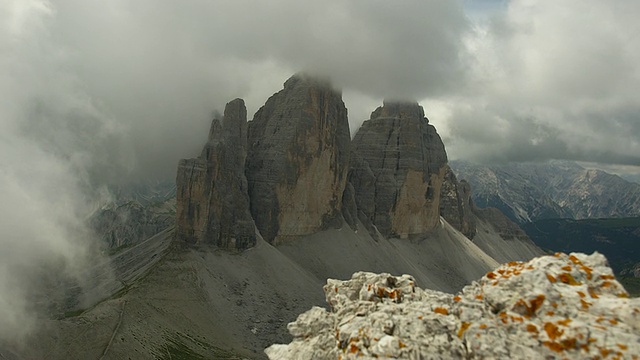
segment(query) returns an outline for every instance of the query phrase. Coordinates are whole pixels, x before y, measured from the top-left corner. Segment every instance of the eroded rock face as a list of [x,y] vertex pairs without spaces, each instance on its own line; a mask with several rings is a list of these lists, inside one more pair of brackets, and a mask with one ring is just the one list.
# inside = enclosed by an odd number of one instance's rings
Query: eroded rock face
[[342,198],[346,183],[349,160],[350,136],[346,109],[339,92],[333,89],[329,83],[304,75],[297,74],[284,83],[284,89],[270,97],[263,107],[259,109],[249,127],[249,152],[246,168],[251,204],[251,212],[264,239],[272,243],[278,243],[320,231],[339,219],[342,203]]
[[462,232],[465,236],[472,240],[475,235],[476,231],[475,221],[472,212],[473,206],[471,198],[471,189],[469,184],[465,180],[458,182],[456,177],[451,168],[447,165],[446,167],[445,176],[441,189],[440,200],[440,215],[455,228]]
[[249,200],[244,169],[247,150],[247,131],[246,110],[243,99],[236,99],[226,105],[222,123],[216,119],[213,120],[208,140],[199,158],[180,160],[176,182],[177,187],[176,234],[178,238],[193,244],[210,244],[229,249],[244,249],[256,244],[255,226],[249,210]]
[[317,306],[301,315],[287,327],[294,338],[289,345],[273,345],[265,350],[270,359],[361,359],[384,358],[413,359],[419,358],[510,359],[536,359],[559,358],[576,359],[612,357],[630,359],[640,353],[640,299],[631,299],[615,278],[604,257],[597,253],[590,255],[575,253],[535,258],[527,263],[514,262],[503,265],[465,288],[456,295],[418,288],[410,275],[397,277],[389,274],[355,273],[350,281],[329,280],[324,289],[331,312]]
[[355,189],[355,198],[363,217],[370,220],[383,235],[406,237],[413,234],[421,234],[432,230],[439,222],[439,210],[441,189],[447,170],[446,164],[447,158],[443,144],[434,127],[428,123],[421,106],[416,103],[387,102],[373,112],[370,119],[364,122],[353,140],[353,149],[356,159],[352,165],[350,180]]

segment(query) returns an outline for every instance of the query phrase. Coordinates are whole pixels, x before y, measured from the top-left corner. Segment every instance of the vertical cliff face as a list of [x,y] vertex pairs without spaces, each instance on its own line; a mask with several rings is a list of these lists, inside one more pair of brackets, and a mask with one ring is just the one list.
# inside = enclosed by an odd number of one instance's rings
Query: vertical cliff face
[[335,90],[326,82],[303,75],[295,75],[284,84],[284,89],[270,97],[266,103],[255,115],[249,126],[249,151],[246,168],[251,204],[251,211],[257,227],[264,238],[271,243],[277,243],[322,230],[335,221],[339,221],[343,193],[345,189],[349,162],[350,136],[346,109],[339,92]]
[[439,209],[442,184],[445,179],[447,158],[443,144],[434,127],[428,123],[421,106],[416,103],[398,103],[387,102],[373,112],[370,119],[364,122],[353,141],[354,162],[350,176],[350,180],[355,189],[355,198],[362,216],[372,222],[383,235],[405,237],[409,235],[425,233],[433,229],[439,222]]
[[463,180],[459,182],[451,169],[447,164],[443,184],[441,188],[440,203],[440,215],[455,228],[462,232],[469,240],[474,238],[476,231],[475,219],[472,212],[473,206],[471,199],[471,189],[469,184]]
[[229,249],[244,249],[254,245],[256,241],[255,226],[249,210],[249,201],[246,178],[244,174],[245,161],[247,153],[247,129],[246,110],[243,100],[237,99],[226,104],[222,124],[217,119],[213,120],[208,140],[199,158],[180,160],[176,181],[177,189],[176,228],[177,236],[189,243],[210,244]]

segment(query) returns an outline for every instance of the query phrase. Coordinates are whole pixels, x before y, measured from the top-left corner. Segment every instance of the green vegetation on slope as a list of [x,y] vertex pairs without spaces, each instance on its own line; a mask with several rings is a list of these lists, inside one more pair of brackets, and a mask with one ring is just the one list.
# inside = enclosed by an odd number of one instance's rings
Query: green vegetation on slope
[[640,262],[640,218],[590,219],[583,220],[557,219],[540,220],[532,223],[523,224],[522,227],[535,243],[542,248],[554,252],[578,252],[591,253],[598,251],[606,256],[613,270],[617,273]]

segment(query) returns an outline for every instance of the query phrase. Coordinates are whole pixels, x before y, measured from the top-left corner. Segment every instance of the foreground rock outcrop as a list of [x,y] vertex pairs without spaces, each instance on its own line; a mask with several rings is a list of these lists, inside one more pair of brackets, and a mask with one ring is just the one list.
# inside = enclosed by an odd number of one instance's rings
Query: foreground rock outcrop
[[576,253],[568,255],[559,253],[554,256],[539,257],[527,262],[512,262],[501,266],[465,288],[456,295],[418,288],[410,275],[397,277],[387,274],[355,273],[349,281],[329,280],[324,288],[331,312],[317,306],[302,314],[288,328],[294,339],[289,345],[273,345],[265,350],[270,359],[345,359],[402,358],[407,359],[430,358],[436,359],[457,358],[537,359],[560,358],[577,359],[615,358],[634,359],[640,352],[640,299],[629,299],[626,291],[615,279],[604,257],[597,253],[590,255]]
[[245,249],[256,244],[255,226],[249,210],[249,199],[247,189],[247,182],[244,172],[245,161],[247,152],[247,121],[246,108],[243,100],[235,99],[226,105],[222,122],[217,119],[213,120],[208,140],[199,158],[181,160],[178,167],[177,178],[176,231],[177,237],[191,244],[209,244],[229,249]]
[[257,227],[264,239],[271,243],[277,243],[318,232],[334,223],[341,224],[342,195],[345,189],[349,164],[350,134],[346,109],[339,91],[334,90],[328,82],[305,75],[298,74],[286,81],[283,90],[273,95],[255,115],[249,126],[249,152],[246,168],[251,204],[251,211]]

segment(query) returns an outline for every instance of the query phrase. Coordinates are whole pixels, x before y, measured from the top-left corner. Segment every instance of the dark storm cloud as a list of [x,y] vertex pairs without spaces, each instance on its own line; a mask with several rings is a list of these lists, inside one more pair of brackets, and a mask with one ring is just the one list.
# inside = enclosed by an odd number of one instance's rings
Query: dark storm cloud
[[563,159],[610,163],[640,165],[640,103],[636,92],[640,84],[640,42],[637,37],[640,27],[633,15],[640,11],[640,2],[625,0],[607,3],[593,0],[553,2],[530,0],[512,0],[505,9],[477,26],[473,35],[467,38],[468,48],[475,58],[472,76],[466,84],[468,93],[461,92],[449,99],[448,120],[445,128],[451,157],[481,159],[485,161]]
[[[295,72],[302,70],[331,77],[336,86],[380,100],[384,97],[413,98],[451,93],[465,77],[464,50],[461,36],[469,27],[460,3],[455,1],[342,1],[304,2],[285,0],[265,2],[243,1],[96,1],[60,0],[49,4],[52,12],[43,25],[47,38],[40,38],[59,59],[51,72],[65,74],[74,81],[65,91],[78,92],[101,116],[102,125],[120,132],[119,149],[125,148],[129,156],[121,156],[121,151],[110,148],[108,140],[98,146],[113,156],[113,162],[138,177],[155,176],[172,177],[177,159],[196,155],[205,139],[201,135],[208,127],[212,110],[221,110],[226,102],[235,97],[245,97],[251,114]],[[46,104],[46,100],[38,99],[40,109],[58,105]],[[51,119],[55,126],[68,115],[59,110],[60,120]],[[35,67],[48,60],[29,58]],[[353,109],[356,115],[374,110]],[[100,173],[104,165],[98,160],[96,172]],[[113,173],[111,165],[105,175]],[[49,91],[57,86],[49,83]]]

